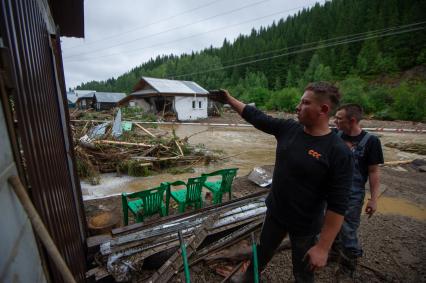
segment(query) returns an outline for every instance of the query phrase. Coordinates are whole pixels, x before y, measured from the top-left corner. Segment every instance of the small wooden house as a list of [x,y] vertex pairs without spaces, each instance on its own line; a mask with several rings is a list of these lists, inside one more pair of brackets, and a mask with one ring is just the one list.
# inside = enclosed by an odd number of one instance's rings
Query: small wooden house
[[99,111],[104,110],[108,110],[117,106],[117,103],[121,100],[126,97],[125,93],[100,92],[88,90],[75,90],[75,95],[77,99],[75,103],[77,108],[82,109],[86,109],[93,108]]
[[177,119],[182,121],[202,119],[208,117],[208,98],[209,92],[193,81],[184,81],[164,79],[146,77],[142,77],[138,83],[134,88],[134,92],[129,95],[120,101],[118,105],[125,105],[131,107],[141,107],[146,111],[150,111],[156,113],[161,113],[172,112],[176,114]]
[[121,100],[126,97],[126,93],[121,93],[101,92],[96,92],[94,95],[94,104],[95,108],[97,111],[104,110],[108,110],[117,106],[117,103]]
[[94,108],[94,94],[97,92],[93,90],[74,90],[74,93],[77,98],[75,104],[78,109],[85,109]]

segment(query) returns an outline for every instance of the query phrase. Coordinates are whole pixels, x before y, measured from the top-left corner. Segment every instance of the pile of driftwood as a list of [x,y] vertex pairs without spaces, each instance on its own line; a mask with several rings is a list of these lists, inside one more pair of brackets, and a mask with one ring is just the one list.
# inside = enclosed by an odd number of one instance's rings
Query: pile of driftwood
[[[241,241],[255,231],[260,230],[266,210],[264,201],[268,190],[263,190],[254,194],[216,206],[210,206],[193,212],[165,217],[153,223],[138,223],[113,230],[112,235],[104,235],[88,238],[89,249],[97,265],[87,272],[87,278],[94,276],[96,280],[111,276],[117,282],[167,282],[183,269],[183,260],[178,237],[178,232],[182,233],[187,248],[186,252],[189,265],[190,266],[207,259],[218,252]],[[156,259],[157,269],[152,270],[152,259]],[[145,265],[150,265],[150,269],[146,268]]]
[[89,179],[95,184],[100,173],[117,172],[126,173],[133,176],[147,176],[151,170],[157,171],[168,168],[175,167],[183,168],[181,170],[189,169],[194,165],[201,162],[207,163],[217,158],[214,154],[189,145],[187,138],[181,139],[176,136],[174,132],[170,133],[156,129],[144,127],[143,125],[136,122],[126,122],[131,127],[118,136],[114,134],[113,123],[106,122],[102,123],[93,121],[74,121],[73,127],[74,135],[74,141],[78,172],[80,177]]

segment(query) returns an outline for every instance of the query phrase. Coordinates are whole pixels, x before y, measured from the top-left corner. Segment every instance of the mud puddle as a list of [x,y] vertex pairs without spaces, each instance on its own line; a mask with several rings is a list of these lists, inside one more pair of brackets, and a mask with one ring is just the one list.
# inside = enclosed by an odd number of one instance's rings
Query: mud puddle
[[[388,214],[399,215],[408,217],[423,221],[426,221],[426,209],[425,207],[403,199],[382,196],[378,200],[378,213],[383,214]],[[367,202],[367,198],[364,203],[364,207],[363,211],[365,210],[365,206]]]

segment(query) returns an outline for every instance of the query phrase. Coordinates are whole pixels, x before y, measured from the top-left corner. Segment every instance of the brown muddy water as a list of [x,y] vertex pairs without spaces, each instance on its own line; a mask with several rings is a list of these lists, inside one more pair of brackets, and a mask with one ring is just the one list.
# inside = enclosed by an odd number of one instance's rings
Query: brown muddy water
[[[256,166],[275,164],[275,151],[276,141],[274,137],[250,127],[220,127],[189,125],[176,125],[174,126],[161,126],[161,129],[170,131],[174,128],[178,137],[183,138],[201,132],[191,137],[188,141],[194,145],[203,143],[206,149],[223,151],[223,160],[211,164],[207,166],[199,166],[194,168],[195,172],[176,175],[162,174],[146,177],[131,177],[127,176],[117,177],[113,174],[104,174],[101,178],[101,184],[94,187],[82,181],[83,195],[85,199],[95,198],[119,194],[123,192],[133,192],[157,186],[162,182],[166,181],[185,180],[190,177],[198,176],[202,173],[224,168],[239,167],[238,176],[245,176]],[[383,197],[379,199],[380,213],[387,213],[403,215],[426,221],[426,209],[400,199]],[[426,134],[379,133],[382,145],[388,142],[417,143],[426,143]],[[402,152],[396,149],[383,147],[385,161],[408,160],[425,157],[415,154]]]
[[[383,196],[378,200],[378,213],[383,214],[394,214],[408,217],[423,221],[426,221],[426,208],[417,204],[408,201],[403,199],[387,197]],[[367,201],[366,199],[365,205]]]

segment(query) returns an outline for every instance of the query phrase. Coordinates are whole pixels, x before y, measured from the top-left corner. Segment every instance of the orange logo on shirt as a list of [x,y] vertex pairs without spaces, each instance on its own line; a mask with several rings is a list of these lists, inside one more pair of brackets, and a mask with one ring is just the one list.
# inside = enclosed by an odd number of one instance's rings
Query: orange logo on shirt
[[312,156],[318,160],[321,156],[321,154],[311,149],[311,150],[308,151],[308,154]]

